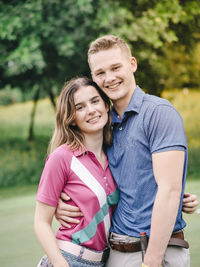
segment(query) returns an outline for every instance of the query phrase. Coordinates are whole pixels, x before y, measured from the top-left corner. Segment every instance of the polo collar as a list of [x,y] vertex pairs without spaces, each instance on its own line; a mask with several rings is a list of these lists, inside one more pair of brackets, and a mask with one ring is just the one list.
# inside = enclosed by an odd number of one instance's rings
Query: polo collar
[[[134,91],[131,99],[129,104],[124,113],[122,119],[124,118],[126,113],[131,112],[139,113],[140,109],[142,105],[145,94],[139,86],[137,85]],[[112,114],[112,123],[117,123],[121,122],[121,120],[119,116],[113,106],[111,114]]]
[[86,147],[85,147],[78,149],[74,151],[73,152],[74,156],[78,157],[83,155],[84,154],[88,154],[89,151],[88,151]]

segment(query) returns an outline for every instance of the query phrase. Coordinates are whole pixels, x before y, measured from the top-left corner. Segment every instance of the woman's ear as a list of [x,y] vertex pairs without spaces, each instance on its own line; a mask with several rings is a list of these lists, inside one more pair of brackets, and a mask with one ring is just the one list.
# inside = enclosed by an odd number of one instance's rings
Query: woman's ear
[[70,124],[70,125],[75,126],[76,126],[75,120],[74,122],[73,120]]
[[109,112],[109,107],[107,103],[105,103],[106,111]]

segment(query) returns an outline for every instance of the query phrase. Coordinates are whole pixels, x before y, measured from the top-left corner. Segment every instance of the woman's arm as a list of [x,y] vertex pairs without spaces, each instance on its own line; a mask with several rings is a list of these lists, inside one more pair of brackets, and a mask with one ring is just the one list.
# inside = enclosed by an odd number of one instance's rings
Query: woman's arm
[[54,267],[69,267],[69,265],[61,253],[56,242],[55,234],[53,233],[51,225],[52,225],[53,216],[54,216],[56,208],[37,201],[36,205],[35,214],[34,227],[35,233],[43,249],[47,255]]

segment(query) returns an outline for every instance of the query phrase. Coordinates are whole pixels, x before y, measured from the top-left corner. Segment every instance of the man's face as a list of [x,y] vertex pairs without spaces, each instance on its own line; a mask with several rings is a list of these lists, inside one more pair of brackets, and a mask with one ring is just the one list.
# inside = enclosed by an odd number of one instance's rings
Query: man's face
[[112,100],[114,104],[121,102],[126,104],[129,103],[136,85],[135,86],[135,81],[133,73],[137,70],[137,64],[135,58],[131,57],[129,58],[124,51],[123,53],[119,47],[115,47],[110,49],[101,51],[97,53],[90,56],[90,64],[92,76],[93,79],[99,86],[108,96]]

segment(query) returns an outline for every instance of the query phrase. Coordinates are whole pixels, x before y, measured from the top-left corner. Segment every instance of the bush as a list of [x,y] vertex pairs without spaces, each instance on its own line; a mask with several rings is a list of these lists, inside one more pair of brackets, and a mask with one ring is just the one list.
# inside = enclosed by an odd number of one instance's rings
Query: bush
[[38,139],[33,142],[29,142],[24,140],[17,139],[19,140],[11,140],[1,143],[0,156],[1,157],[0,166],[1,171],[0,174],[0,187],[2,187],[18,185],[37,184],[39,181],[46,157],[46,152],[48,143],[48,139]]
[[17,102],[21,102],[23,98],[22,97],[22,92],[18,89],[12,89],[8,86],[4,89],[0,90],[0,105],[5,105],[12,104]]

